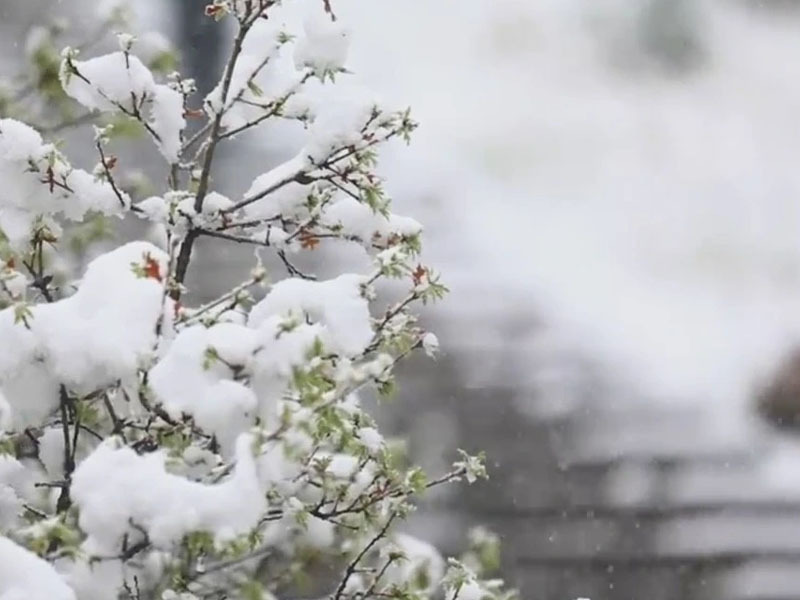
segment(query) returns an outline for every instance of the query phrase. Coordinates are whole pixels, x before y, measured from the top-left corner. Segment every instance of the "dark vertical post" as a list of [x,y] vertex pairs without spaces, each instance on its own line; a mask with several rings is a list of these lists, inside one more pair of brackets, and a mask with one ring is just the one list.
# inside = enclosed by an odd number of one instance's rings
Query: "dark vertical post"
[[213,88],[220,75],[221,63],[221,48],[224,36],[224,28],[215,23],[213,19],[205,16],[204,9],[210,0],[171,0],[176,7],[178,21],[177,26],[178,41],[183,58],[183,73],[195,79],[201,96],[206,94]]
[[699,65],[704,57],[703,12],[693,0],[650,0],[645,6],[641,19],[639,34],[644,51],[661,66],[671,70],[687,71]]

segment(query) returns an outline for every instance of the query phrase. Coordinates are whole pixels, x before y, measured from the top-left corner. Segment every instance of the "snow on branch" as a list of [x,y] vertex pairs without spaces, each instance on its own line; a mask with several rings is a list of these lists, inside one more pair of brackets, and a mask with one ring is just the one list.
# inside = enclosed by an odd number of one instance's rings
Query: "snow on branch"
[[[350,32],[330,1],[308,3],[301,17],[293,0],[214,0],[204,10],[208,19],[234,21],[237,28],[218,86],[204,99],[195,98],[193,81],[156,67],[151,36],[117,35],[118,51],[91,57],[95,42],[57,54],[50,30],[38,28],[28,46],[49,69],[16,96],[15,115],[31,103],[78,116],[43,128],[52,134],[69,126],[95,128],[89,153],[99,161],[90,172],[72,167],[60,143],[45,139],[36,128],[13,118],[0,118],[0,481],[0,599],[53,600],[270,598],[296,596],[300,576],[309,576],[319,597],[341,600],[508,599],[513,594],[486,576],[496,567],[496,539],[487,533],[472,537],[467,554],[449,564],[433,546],[396,530],[428,489],[464,479],[470,483],[487,476],[482,456],[456,452],[452,470],[431,478],[407,460],[393,439],[385,439],[358,397],[365,390],[391,395],[396,365],[418,349],[435,356],[439,339],[420,324],[415,308],[447,294],[438,274],[423,262],[420,222],[392,213],[392,198],[376,171],[380,148],[394,138],[408,140],[416,125],[407,110],[398,110],[344,83]],[[275,119],[301,125],[307,136],[301,152],[283,164],[248,177],[252,182],[244,196],[230,197],[214,187],[217,149]],[[258,257],[249,274],[219,297],[197,306],[187,282],[197,241],[205,236],[274,253],[281,268],[269,272]],[[128,169],[109,149],[120,122],[143,128],[162,154],[169,176],[145,197],[131,184]],[[323,281],[295,266],[295,255],[323,252],[331,241],[360,247],[370,266],[365,273],[342,273]],[[158,242],[110,243],[108,216],[146,220],[158,234]],[[377,288],[389,279],[406,292],[379,302]],[[315,571],[316,556],[325,559],[330,574]],[[188,136],[187,117],[198,121]]]

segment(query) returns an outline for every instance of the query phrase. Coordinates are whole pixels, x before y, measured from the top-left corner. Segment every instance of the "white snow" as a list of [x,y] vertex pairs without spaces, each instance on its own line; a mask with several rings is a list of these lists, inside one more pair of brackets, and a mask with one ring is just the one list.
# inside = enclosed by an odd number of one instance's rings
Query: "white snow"
[[412,218],[391,214],[387,217],[373,210],[369,206],[350,197],[346,196],[337,200],[325,208],[321,217],[321,222],[329,227],[340,227],[343,234],[357,236],[367,244],[372,242],[385,243],[392,235],[403,236],[413,236],[422,232],[422,225]]
[[147,219],[156,223],[163,223],[167,222],[170,213],[170,209],[168,204],[163,197],[155,196],[151,196],[137,203],[136,205]]
[[[284,185],[257,201],[245,207],[245,213],[248,219],[270,219],[282,215],[288,218],[296,216],[312,191],[311,186],[300,184],[293,181]],[[252,198],[266,192],[283,181],[287,176],[291,177],[302,170],[304,166],[300,160],[293,160],[257,177],[243,197]]]
[[[181,131],[187,126],[184,116],[183,98],[180,92],[166,85],[156,84],[152,74],[139,58],[127,51],[111,53],[83,61],[68,58],[71,51],[67,50],[60,74],[62,86],[68,95],[90,110],[112,112],[121,111],[130,116],[135,115],[144,121],[147,112],[143,109],[149,106],[149,123],[158,138],[154,140],[162,154],[171,165],[178,161],[181,144]],[[133,38],[121,36],[119,42],[129,48],[134,42]]]
[[331,280],[319,282],[299,279],[286,279],[275,284],[265,298],[253,307],[249,319],[250,326],[258,326],[271,316],[300,316],[304,314],[324,326],[323,341],[330,350],[352,356],[360,353],[366,348],[373,335],[368,304],[361,294],[360,286],[364,278],[360,276],[347,274]]
[[323,161],[335,149],[358,144],[363,140],[361,132],[375,111],[380,106],[380,102],[374,94],[358,87],[350,87],[343,94],[338,90],[336,95],[319,108],[310,130],[308,140],[302,154],[309,157],[316,163]]
[[[258,344],[256,333],[245,327],[232,324],[220,324],[208,329],[199,325],[182,330],[171,344],[166,354],[150,372],[150,385],[157,398],[168,412],[178,419],[184,413],[193,416],[196,424],[204,430],[217,436],[226,454],[230,453],[237,437],[253,421],[257,404],[257,397],[247,386],[233,380],[233,373],[230,366],[248,366]],[[210,350],[217,358],[210,358],[207,354]]]
[[153,89],[153,97],[150,114],[153,128],[160,138],[159,147],[162,154],[170,164],[177,163],[182,142],[181,133],[187,124],[184,117],[183,98],[181,93],[165,85],[156,85]]
[[32,473],[19,461],[9,456],[3,455],[0,458],[0,531],[10,531],[21,524],[21,517],[24,512],[22,503],[31,497],[33,490],[33,480]]
[[51,304],[32,306],[28,329],[22,322],[15,322],[13,307],[0,311],[0,338],[5,342],[0,347],[0,384],[17,420],[37,406],[29,401],[29,395],[34,389],[51,391],[41,396],[38,409],[47,412],[56,401],[54,381],[63,383],[75,390],[91,391],[119,380],[127,381],[135,376],[137,368],[152,350],[155,340],[155,326],[164,306],[162,282],[150,277],[141,277],[134,273],[132,265],[141,265],[149,258],[164,274],[167,261],[166,255],[153,245],[134,241],[95,259],[89,266],[77,292],[72,296]]
[[64,582],[51,565],[26,549],[18,545],[6,537],[0,536],[0,600],[76,600],[75,594]]
[[384,439],[378,430],[372,427],[362,427],[356,431],[358,437],[369,451],[376,454],[384,445]]
[[423,348],[426,354],[430,357],[435,357],[438,353],[440,349],[440,344],[438,339],[436,335],[431,332],[427,332],[423,337],[422,342]]
[[[0,124],[0,178],[4,183],[0,195],[0,227],[13,247],[18,248],[28,240],[32,225],[37,218],[61,214],[74,221],[80,221],[89,210],[109,215],[118,215],[123,209],[123,205],[109,184],[80,169],[73,169],[53,145],[45,143],[39,134],[31,127],[13,119],[1,119]],[[124,193],[121,198],[125,204],[129,203],[129,198]],[[47,173],[52,172],[52,185]]]
[[152,95],[155,85],[151,72],[137,57],[131,54],[119,51],[83,61],[74,60],[73,64],[79,75],[71,73],[66,62],[62,65],[61,80],[66,93],[87,108],[102,111],[115,111],[120,107],[129,112],[137,111],[144,99]]
[[130,526],[132,522],[145,529],[152,543],[158,548],[166,549],[192,531],[209,531],[221,542],[247,532],[256,525],[266,509],[264,491],[257,477],[250,435],[241,435],[236,444],[236,467],[230,478],[217,485],[205,485],[168,473],[164,465],[165,456],[159,452],[140,456],[127,447],[117,447],[114,439],[104,442],[78,468],[73,477],[72,495],[80,510],[80,526],[89,536],[95,549],[114,553],[126,532],[136,533]]
[[130,199],[124,192],[120,192],[124,202],[124,206],[108,182],[98,180],[92,175],[82,170],[73,169],[67,177],[67,184],[74,190],[74,195],[80,202],[66,202],[63,211],[68,218],[80,222],[87,211],[94,211],[108,215],[119,215],[130,203]]
[[303,26],[304,34],[297,43],[294,54],[294,59],[298,68],[308,67],[319,75],[328,72],[337,72],[343,68],[347,59],[350,40],[350,33],[342,21],[333,21],[330,16],[320,11],[310,11],[304,20]]

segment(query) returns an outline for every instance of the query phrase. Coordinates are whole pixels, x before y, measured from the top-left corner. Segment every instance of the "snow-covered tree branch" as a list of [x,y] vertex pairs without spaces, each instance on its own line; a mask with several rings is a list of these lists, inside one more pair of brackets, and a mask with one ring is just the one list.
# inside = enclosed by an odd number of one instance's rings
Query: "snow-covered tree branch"
[[[391,394],[394,366],[416,349],[435,355],[437,338],[418,323],[414,307],[440,299],[447,292],[436,273],[420,261],[422,225],[395,213],[376,169],[380,146],[394,138],[408,140],[416,125],[409,114],[342,86],[350,32],[327,0],[312,4],[299,31],[291,29],[296,1],[216,0],[205,8],[208,19],[236,21],[237,30],[219,85],[204,99],[195,98],[193,82],[175,73],[160,76],[154,60],[136,56],[140,41],[128,34],[118,34],[118,51],[92,56],[93,44],[63,50],[58,60],[45,28],[32,46],[43,71],[8,99],[6,110],[25,114],[24,103],[44,132],[11,117],[0,120],[0,528],[0,598],[34,600],[271,598],[308,593],[333,600],[456,598],[467,600],[508,598],[499,581],[480,578],[497,565],[497,540],[489,532],[477,531],[466,556],[446,561],[433,547],[396,530],[428,488],[486,476],[481,458],[462,453],[449,472],[428,476],[385,440],[357,397],[367,387]],[[229,199],[213,188],[218,148],[271,120],[295,120],[307,128],[306,144],[293,158],[254,178],[243,197]],[[274,252],[284,270],[270,273],[258,260],[239,285],[204,305],[192,306],[186,285],[196,242],[206,236]],[[69,251],[68,232],[99,217],[142,218],[159,231],[160,244],[136,240],[101,253],[80,273],[71,273],[64,259]],[[124,184],[124,166],[108,147],[122,127],[141,127],[163,159],[165,175],[160,193],[143,198]],[[332,240],[361,246],[373,265],[367,272],[322,280],[294,265],[296,254],[324,251]],[[63,146],[51,137],[68,126],[94,127],[91,171],[73,167]],[[385,307],[376,300],[376,287],[389,278],[406,289]]]

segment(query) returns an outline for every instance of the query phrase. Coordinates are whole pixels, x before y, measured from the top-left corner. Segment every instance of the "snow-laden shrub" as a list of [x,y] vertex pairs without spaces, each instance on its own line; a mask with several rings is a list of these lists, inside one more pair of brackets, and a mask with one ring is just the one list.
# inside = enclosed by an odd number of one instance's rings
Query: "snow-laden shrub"
[[[470,600],[507,598],[500,581],[480,579],[484,567],[497,567],[497,539],[484,531],[461,560],[446,560],[426,542],[395,531],[427,488],[486,475],[481,459],[463,453],[450,472],[430,476],[403,461],[359,404],[358,391],[368,387],[390,394],[395,364],[417,349],[434,355],[439,342],[416,321],[414,306],[439,299],[446,291],[433,271],[419,261],[421,224],[396,214],[375,170],[379,147],[392,138],[408,139],[415,126],[407,110],[392,110],[367,95],[337,89],[344,70],[350,33],[327,1],[313,6],[300,32],[286,28],[290,0],[218,0],[206,7],[207,18],[235,20],[238,28],[221,81],[204,100],[193,97],[193,84],[176,73],[160,78],[151,59],[137,57],[137,38],[119,34],[119,50],[94,57],[67,47],[56,60],[47,28],[36,31],[30,42],[32,85],[7,98],[6,110],[39,112],[51,133],[69,124],[94,127],[93,148],[99,163],[89,171],[72,167],[62,146],[16,118],[0,120],[0,600],[267,598],[302,593],[304,580],[317,595],[334,600],[444,598]],[[307,126],[307,143],[294,158],[256,177],[243,197],[228,198],[214,190],[211,176],[219,146],[269,120],[297,120]],[[277,254],[286,273],[269,272],[258,262],[242,284],[201,307],[188,304],[185,281],[196,242],[205,236],[249,244]],[[100,254],[80,273],[69,275],[67,233],[100,216],[141,218],[158,228],[163,244],[135,241]],[[131,122],[145,131],[169,168],[165,189],[142,200],[125,184],[108,142]],[[331,240],[360,245],[372,261],[371,271],[319,281],[293,264],[296,253],[323,252]],[[375,287],[388,278],[405,285],[405,293],[385,307],[376,300]],[[56,109],[67,122],[53,123]]]

